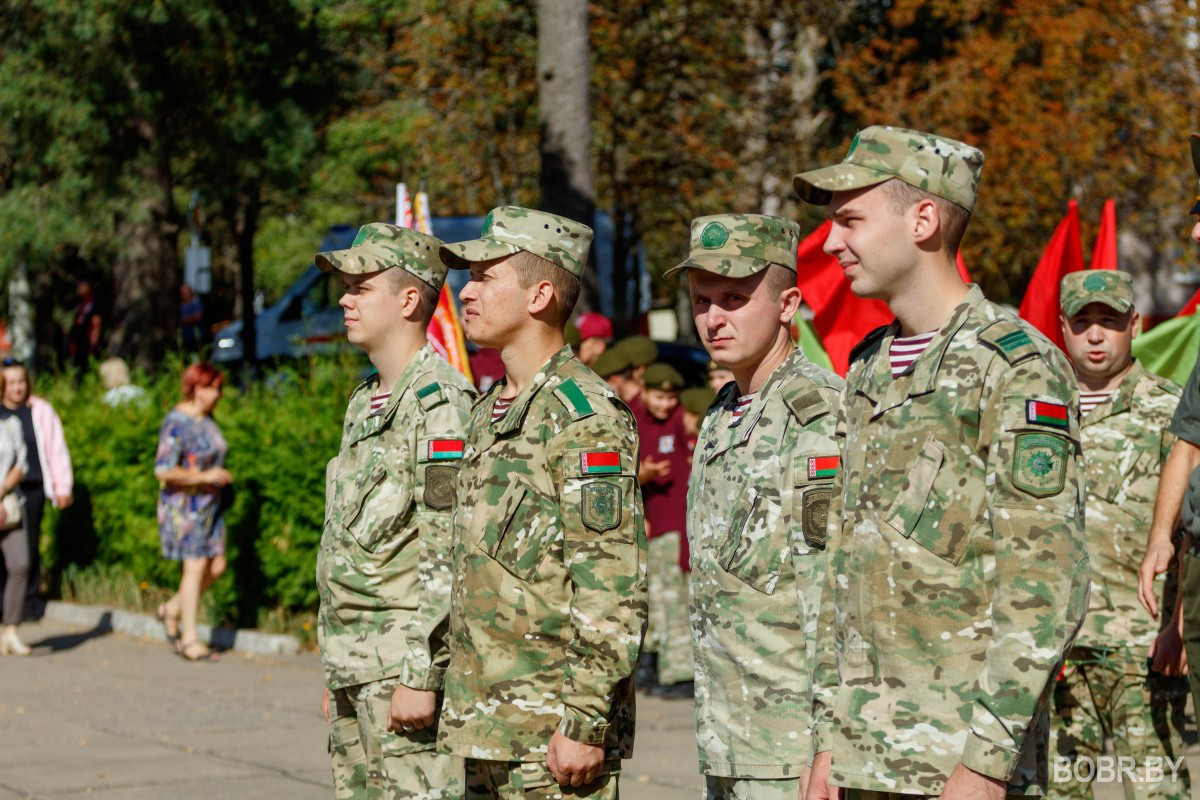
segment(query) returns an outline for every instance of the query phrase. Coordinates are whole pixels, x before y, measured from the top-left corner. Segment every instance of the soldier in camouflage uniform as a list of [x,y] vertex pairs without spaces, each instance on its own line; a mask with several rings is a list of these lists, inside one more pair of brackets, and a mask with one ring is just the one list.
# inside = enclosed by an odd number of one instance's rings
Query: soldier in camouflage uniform
[[451,621],[451,654],[439,735],[440,750],[467,758],[468,797],[530,798],[570,796],[616,798],[621,759],[631,756],[634,721],[632,674],[646,625],[646,548],[641,497],[636,478],[638,448],[633,416],[612,390],[563,345],[562,328],[576,299],[593,232],[585,226],[559,216],[504,206],[487,215],[480,239],[442,247],[442,257],[450,267],[471,269],[471,279],[461,293],[465,333],[474,343],[499,350],[508,375],[476,403],[469,426],[455,518],[455,572]]
[[808,699],[824,568],[823,548],[830,491],[841,460],[832,436],[841,378],[809,361],[790,339],[790,325],[801,300],[795,272],[799,227],[790,220],[755,214],[726,214],[697,218],[692,224],[688,258],[666,274],[686,270],[696,327],[713,360],[735,374],[704,418],[694,454],[688,497],[687,529],[692,549],[691,618],[696,665],[695,688],[698,750],[708,799],[791,800],[800,793],[800,773],[810,757]]
[[331,726],[330,745],[336,798],[459,798],[463,792],[462,761],[435,752],[437,695],[448,658],[446,631],[450,600],[451,516],[455,498],[453,488],[463,447],[465,425],[475,392],[470,383],[427,345],[424,334],[447,272],[437,253],[442,242],[431,236],[383,223],[364,226],[349,250],[317,254],[316,263],[323,271],[340,273],[347,290],[342,299],[349,341],[364,349],[379,372],[356,389],[347,408],[340,452],[327,466],[326,518],[316,567],[320,600],[318,634],[327,683],[325,709]]
[[1131,357],[1131,343],[1139,322],[1129,274],[1096,270],[1069,273],[1060,284],[1064,339],[1081,386],[1081,431],[1087,488],[1085,530],[1094,567],[1089,612],[1055,689],[1051,754],[1059,768],[1052,769],[1050,795],[1059,798],[1091,798],[1092,786],[1075,778],[1092,771],[1073,767],[1079,757],[1094,759],[1103,754],[1105,734],[1110,735],[1116,755],[1133,758],[1140,782],[1124,781],[1126,798],[1187,798],[1189,781],[1185,765],[1174,782],[1169,770],[1160,771],[1161,780],[1146,779],[1147,758],[1174,759],[1183,755],[1182,732],[1187,691],[1186,680],[1147,670],[1149,650],[1159,627],[1137,601],[1137,568],[1144,553],[1144,531],[1150,523],[1161,469],[1176,437],[1166,431],[1179,400],[1179,386],[1149,373]]
[[1054,680],[1086,610],[1090,573],[1083,532],[1083,473],[1080,456],[1077,389],[1067,359],[1039,333],[960,280],[954,257],[973,208],[984,156],[973,147],[927,133],[875,126],[858,133],[844,163],[795,176],[796,191],[808,202],[831,205],[826,252],[838,258],[855,294],[885,300],[899,319],[867,336],[852,353],[836,433],[844,461],[829,514],[827,588],[822,604],[814,688],[814,750],[809,800],[828,798],[830,785],[847,788],[850,798],[940,794],[948,800],[1043,791],[1047,779],[1048,703]]

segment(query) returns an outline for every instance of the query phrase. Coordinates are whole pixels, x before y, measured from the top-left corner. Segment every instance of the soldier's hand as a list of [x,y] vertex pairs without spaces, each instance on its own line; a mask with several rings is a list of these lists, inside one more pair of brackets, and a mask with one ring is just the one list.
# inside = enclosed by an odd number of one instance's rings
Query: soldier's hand
[[946,783],[941,796],[942,800],[1004,800],[1007,790],[1007,782],[974,771],[960,763],[956,767]]
[[429,727],[434,723],[438,694],[434,691],[418,690],[399,684],[393,694],[389,710],[387,730],[399,733],[407,733]]
[[1138,597],[1143,606],[1156,621],[1159,617],[1156,594],[1155,578],[1169,568],[1175,556],[1175,546],[1169,538],[1151,538],[1138,572]]
[[[807,788],[803,789],[805,800],[841,800],[842,792],[840,787],[830,786],[828,782],[832,756],[832,751],[826,750],[816,754],[810,767],[807,771]],[[806,774],[802,773],[802,782]]]
[[330,709],[331,693],[327,686],[323,691],[321,702],[321,708],[325,721],[328,723],[330,719]]
[[580,787],[592,783],[601,773],[604,763],[604,750],[602,746],[581,743],[570,739],[556,730],[550,741],[547,753],[547,766],[552,775],[561,786]]
[[1170,623],[1161,631],[1151,646],[1148,654],[1152,660],[1151,669],[1167,676],[1182,676],[1188,674],[1188,663],[1186,650],[1183,645],[1180,626],[1174,618]]

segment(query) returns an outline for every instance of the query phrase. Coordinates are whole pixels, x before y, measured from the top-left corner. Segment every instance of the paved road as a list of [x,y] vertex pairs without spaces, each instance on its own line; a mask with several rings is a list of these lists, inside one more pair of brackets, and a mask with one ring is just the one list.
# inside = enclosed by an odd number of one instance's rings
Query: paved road
[[[33,658],[0,658],[0,798],[52,798],[84,796],[145,800],[238,797],[297,800],[326,800],[330,797],[325,724],[319,715],[320,669],[316,657],[272,658],[227,654],[217,663],[187,664],[160,643],[45,621],[22,627],[23,636],[37,647]],[[639,698],[637,757],[626,766],[621,793],[632,800],[694,800],[699,794],[691,703]],[[1121,798],[1119,785],[1099,787],[1098,800]]]

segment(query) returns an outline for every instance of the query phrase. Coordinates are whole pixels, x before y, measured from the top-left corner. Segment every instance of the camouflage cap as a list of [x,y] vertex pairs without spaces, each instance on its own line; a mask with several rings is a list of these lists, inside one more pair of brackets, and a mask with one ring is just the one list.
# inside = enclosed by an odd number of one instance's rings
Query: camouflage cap
[[493,209],[485,218],[479,239],[442,246],[440,253],[443,261],[451,269],[468,269],[472,263],[502,258],[523,250],[545,259],[577,276],[582,276],[594,232],[587,226],[561,216],[514,206],[506,206]]
[[895,178],[950,201],[970,211],[974,208],[984,157],[980,150],[958,141],[928,133],[887,126],[872,126],[861,131],[854,137],[848,153],[841,163],[798,174],[793,177],[794,189],[803,200],[816,205],[828,205],[834,192],[861,189]]
[[702,417],[715,400],[717,394],[710,387],[692,387],[684,390],[680,396],[680,401],[686,411]]
[[615,348],[609,348],[592,362],[591,367],[602,379],[630,370],[633,366],[628,356],[622,351]]
[[1198,178],[1197,194],[1194,204],[1189,213],[1193,215],[1200,215],[1200,134],[1191,134],[1191,156],[1193,166]]
[[1111,270],[1081,270],[1066,274],[1062,280],[1060,287],[1060,304],[1063,315],[1069,318],[1076,314],[1090,303],[1102,303],[1119,312],[1123,313],[1134,307],[1134,297],[1131,276],[1127,273]]
[[654,363],[647,367],[644,377],[645,388],[666,391],[679,391],[685,384],[683,377],[674,367],[664,363]]
[[373,223],[362,226],[349,249],[316,254],[315,263],[323,272],[339,272],[349,274],[365,274],[400,267],[435,289],[441,290],[448,270],[438,255],[442,242],[435,237],[410,229],[384,223]]
[[627,356],[632,366],[639,367],[651,364],[658,359],[658,348],[654,341],[646,336],[635,335],[621,340],[611,349],[618,349]]
[[692,220],[688,256],[683,262],[664,272],[664,279],[689,267],[734,278],[748,277],[764,269],[771,263],[777,263],[794,271],[796,267],[796,255],[801,232],[799,226],[793,221],[777,217],[757,214],[723,214],[702,217]]

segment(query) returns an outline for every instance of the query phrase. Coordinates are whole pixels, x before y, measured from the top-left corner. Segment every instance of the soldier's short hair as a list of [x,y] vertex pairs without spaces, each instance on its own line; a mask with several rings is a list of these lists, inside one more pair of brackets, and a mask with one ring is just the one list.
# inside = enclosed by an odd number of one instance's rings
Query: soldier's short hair
[[568,320],[577,302],[581,289],[581,282],[579,277],[550,261],[527,251],[522,250],[511,257],[511,263],[517,276],[518,284],[523,290],[543,281],[549,282],[554,290],[557,315],[557,323],[561,326]]
[[882,184],[889,200],[889,210],[896,215],[903,214],[915,204],[924,200],[930,200],[938,207],[944,250],[952,255],[957,253],[972,213],[965,208],[951,201],[900,180],[893,178]]
[[409,288],[416,288],[419,293],[419,321],[427,324],[432,318],[437,306],[440,295],[440,290],[436,289],[402,268],[392,268],[385,271],[391,292],[394,296]]
[[767,267],[763,281],[770,296],[777,299],[781,296],[784,291],[797,286],[797,272],[777,263],[772,262]]

